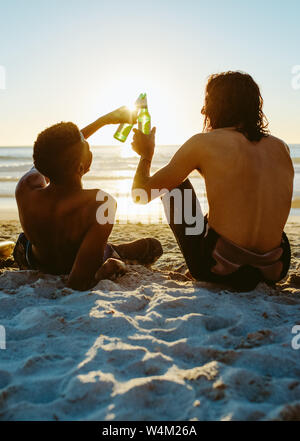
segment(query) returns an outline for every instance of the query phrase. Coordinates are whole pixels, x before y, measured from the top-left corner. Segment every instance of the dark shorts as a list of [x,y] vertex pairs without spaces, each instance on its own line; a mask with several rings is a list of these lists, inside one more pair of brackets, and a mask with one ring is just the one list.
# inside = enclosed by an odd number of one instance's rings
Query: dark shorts
[[[24,232],[20,233],[13,252],[13,256],[15,261],[21,270],[40,270],[38,263],[34,257],[32,250],[32,246],[31,242],[27,238]],[[121,259],[120,258],[117,252],[116,252],[111,244],[107,244],[104,253],[103,262],[112,257]]]
[[[259,282],[265,282],[272,286],[275,282],[275,281],[265,279],[265,278],[259,269],[253,266],[247,265],[243,265],[236,271],[227,275],[221,275],[215,274],[212,270],[216,263],[212,255],[220,235],[214,230],[211,227],[207,229],[207,215],[204,220],[205,226],[202,235],[202,242],[203,246],[202,251],[202,258],[194,276],[196,279],[211,282],[225,284],[237,289],[246,290],[251,290],[255,288]],[[287,235],[283,231],[281,245],[283,251],[279,260],[282,262],[282,271],[277,281],[281,280],[286,276],[290,266],[291,254],[289,241]]]
[[34,270],[38,269],[38,265],[35,261],[32,250],[32,244],[27,238],[24,233],[20,233],[17,241],[13,251],[13,256],[15,261],[19,267],[19,269],[25,270],[26,269],[30,269]]

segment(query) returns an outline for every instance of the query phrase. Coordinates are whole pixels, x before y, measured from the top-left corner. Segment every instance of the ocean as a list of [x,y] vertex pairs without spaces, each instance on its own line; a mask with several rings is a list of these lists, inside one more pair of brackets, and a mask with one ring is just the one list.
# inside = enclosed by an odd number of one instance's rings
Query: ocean
[[[161,203],[159,199],[153,201],[147,205],[139,205],[132,202],[130,194],[131,190],[132,180],[138,161],[137,155],[133,153],[129,144],[117,146],[98,146],[92,147],[93,157],[93,162],[90,172],[83,178],[84,188],[99,188],[112,194],[118,201],[117,220],[118,222],[164,223],[165,219]],[[19,147],[0,147],[0,210],[17,211],[14,195],[16,185],[20,177],[32,167],[32,147]],[[156,147],[152,168],[152,173],[166,164],[179,147],[175,145],[171,146],[161,146]],[[300,198],[300,144],[289,145],[294,164],[295,171],[294,190],[293,198]],[[201,203],[203,212],[206,212],[208,207],[205,192],[204,180],[195,171],[190,177]],[[291,215],[300,215],[300,209],[291,209]]]

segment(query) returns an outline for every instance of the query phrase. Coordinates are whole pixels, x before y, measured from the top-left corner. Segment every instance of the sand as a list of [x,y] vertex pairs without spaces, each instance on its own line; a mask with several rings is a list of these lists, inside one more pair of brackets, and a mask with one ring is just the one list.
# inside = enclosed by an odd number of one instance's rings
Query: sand
[[[291,240],[293,257],[289,277],[273,290],[262,283],[250,293],[236,293],[224,288],[204,283],[186,281],[181,272],[174,272],[184,261],[167,225],[123,225],[114,227],[112,239],[119,241],[152,235],[160,239],[164,249],[164,255],[151,269],[136,265],[130,267],[126,274],[114,281],[104,280],[88,292],[76,292],[64,287],[65,278],[45,275],[35,271],[18,271],[11,267],[0,269],[0,324],[6,328],[6,350],[0,350],[0,420],[255,420],[300,419],[300,350],[292,349],[292,328],[300,322],[300,224],[294,220],[288,224],[286,230]],[[20,228],[17,221],[3,221],[0,225],[0,240],[16,239]]]

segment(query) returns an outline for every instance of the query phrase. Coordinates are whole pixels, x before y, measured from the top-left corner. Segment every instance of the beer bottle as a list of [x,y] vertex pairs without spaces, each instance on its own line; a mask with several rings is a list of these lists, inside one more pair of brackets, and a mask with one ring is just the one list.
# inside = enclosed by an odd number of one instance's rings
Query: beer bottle
[[151,130],[151,118],[148,110],[146,93],[145,93],[140,101],[139,105],[140,109],[138,116],[138,128],[145,134],[150,134]]
[[[125,142],[133,126],[133,124],[123,123],[121,123],[118,127],[113,137],[121,142]],[[135,104],[136,108],[137,107],[141,106],[139,104],[142,100],[145,94],[141,93],[138,98]]]

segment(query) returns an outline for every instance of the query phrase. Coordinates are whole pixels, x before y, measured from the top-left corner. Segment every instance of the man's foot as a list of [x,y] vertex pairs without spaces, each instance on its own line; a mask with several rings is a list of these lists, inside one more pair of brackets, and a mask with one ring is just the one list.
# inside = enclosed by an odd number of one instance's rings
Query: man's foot
[[107,279],[113,279],[117,277],[118,276],[123,275],[126,271],[126,267],[125,263],[117,259],[112,258],[108,258],[104,263],[99,269],[95,275],[95,279],[96,279],[98,283],[100,280]]
[[146,265],[154,263],[163,253],[162,245],[161,245],[160,241],[154,238],[143,238],[127,243],[117,245],[113,245],[113,247],[123,260],[127,263],[135,264],[134,263]]

